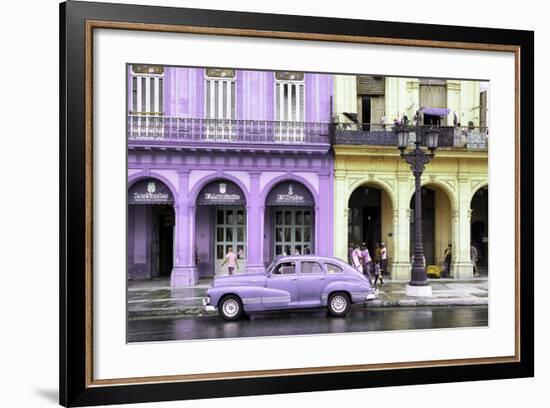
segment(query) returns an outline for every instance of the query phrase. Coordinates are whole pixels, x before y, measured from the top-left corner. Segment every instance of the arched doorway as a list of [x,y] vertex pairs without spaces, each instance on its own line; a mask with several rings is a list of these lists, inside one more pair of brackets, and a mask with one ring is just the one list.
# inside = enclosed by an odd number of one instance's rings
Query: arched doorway
[[219,179],[209,183],[202,188],[197,197],[196,203],[197,207],[196,211],[195,238],[196,247],[194,252],[200,277],[227,273],[227,265],[221,266],[230,249],[237,255],[240,271],[244,271],[247,255],[247,227],[246,198],[240,187],[232,181],[224,179]]
[[482,276],[487,276],[488,272],[488,243],[489,239],[488,234],[488,187],[486,186],[477,190],[472,198],[471,205],[472,214],[471,219],[471,245],[474,246],[477,253],[477,260],[474,271],[474,274],[478,274]]
[[[445,258],[445,251],[450,243],[452,245],[452,207],[451,202],[446,192],[435,184],[421,187],[422,201],[422,234],[424,255],[426,259],[426,265],[437,265],[442,266]],[[414,252],[415,237],[414,228],[415,193],[410,201],[411,216],[410,219],[410,257]]]
[[391,265],[391,261],[394,248],[393,237],[393,212],[391,199],[386,191],[373,185],[366,184],[356,188],[351,195],[348,204],[349,211],[348,216],[348,253],[354,246],[362,246],[366,245],[371,255],[375,253],[375,249],[377,244],[384,242],[388,252],[388,265]]
[[127,239],[128,279],[151,279],[169,277],[172,271],[174,259],[174,235],[175,217],[173,205],[174,197],[167,185],[158,179],[148,178],[136,182],[128,189],[128,234]]
[[315,222],[315,203],[312,193],[301,183],[294,180],[286,180],[275,185],[269,192],[266,198],[265,222],[266,240],[267,244],[264,250],[264,258],[268,262],[275,257],[284,255],[307,254],[315,253],[315,232],[314,228]]

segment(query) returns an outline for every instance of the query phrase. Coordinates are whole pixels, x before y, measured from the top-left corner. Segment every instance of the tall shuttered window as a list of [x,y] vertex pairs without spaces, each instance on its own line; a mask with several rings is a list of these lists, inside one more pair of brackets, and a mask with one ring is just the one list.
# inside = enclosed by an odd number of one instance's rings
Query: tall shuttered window
[[132,68],[131,84],[132,88],[132,95],[131,114],[136,115],[162,115],[164,110],[163,98],[164,72],[163,67],[142,65],[134,65]]
[[275,120],[277,121],[276,128],[276,141],[287,142],[298,142],[303,140],[305,111],[305,91],[304,74],[295,72],[275,72]]
[[236,79],[235,70],[229,69],[206,69],[205,88],[205,114],[207,121],[207,138],[217,140],[233,140],[235,132],[236,106]]
[[163,117],[164,113],[164,68],[161,66],[143,65],[133,65],[132,67],[130,84],[131,88],[131,101],[129,121],[129,126],[130,136],[136,138],[154,138],[163,137],[164,133]]
[[[421,79],[419,87],[419,101],[420,107],[441,108],[447,108],[447,89],[446,80],[432,79]],[[424,125],[446,125],[447,118],[425,114],[423,115]]]

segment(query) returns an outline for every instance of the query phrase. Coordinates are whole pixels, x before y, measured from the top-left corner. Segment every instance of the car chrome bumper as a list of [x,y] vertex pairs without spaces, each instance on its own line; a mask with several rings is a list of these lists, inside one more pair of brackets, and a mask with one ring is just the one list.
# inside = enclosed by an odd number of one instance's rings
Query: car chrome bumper
[[210,298],[208,297],[202,299],[202,303],[206,311],[215,311],[218,309],[214,306],[209,304],[210,302]]
[[377,299],[379,296],[379,291],[377,288],[374,293],[367,294],[366,299],[367,301]]

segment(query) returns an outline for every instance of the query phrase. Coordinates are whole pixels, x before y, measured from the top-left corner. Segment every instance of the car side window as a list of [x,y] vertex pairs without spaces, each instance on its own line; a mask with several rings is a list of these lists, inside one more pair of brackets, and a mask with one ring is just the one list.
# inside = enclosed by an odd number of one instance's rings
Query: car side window
[[295,262],[284,262],[276,266],[273,272],[274,275],[288,275],[295,274],[296,272]]
[[343,273],[343,269],[341,267],[334,264],[326,263],[326,269],[328,274],[334,274]]
[[301,274],[322,274],[323,272],[321,266],[318,262],[308,261],[302,261],[301,264],[301,271],[300,269]]

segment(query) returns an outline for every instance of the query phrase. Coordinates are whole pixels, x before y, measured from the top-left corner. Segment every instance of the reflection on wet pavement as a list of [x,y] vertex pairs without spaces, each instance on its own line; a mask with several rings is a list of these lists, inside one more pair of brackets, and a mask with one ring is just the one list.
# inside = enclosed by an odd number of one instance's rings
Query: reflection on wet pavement
[[197,317],[137,319],[128,321],[128,342],[229,338],[245,337],[274,336],[377,331],[435,329],[465,327],[482,327],[488,325],[488,306],[470,306],[468,307],[433,307],[366,309],[354,309],[346,318],[335,318],[327,316],[326,312],[318,310],[308,311],[259,313],[235,322],[225,322],[218,316],[203,316]]

